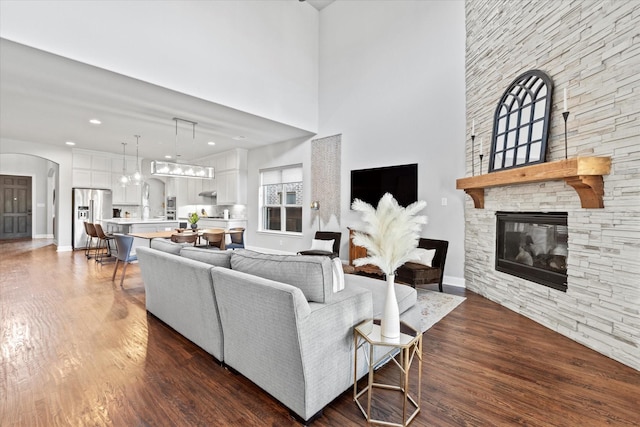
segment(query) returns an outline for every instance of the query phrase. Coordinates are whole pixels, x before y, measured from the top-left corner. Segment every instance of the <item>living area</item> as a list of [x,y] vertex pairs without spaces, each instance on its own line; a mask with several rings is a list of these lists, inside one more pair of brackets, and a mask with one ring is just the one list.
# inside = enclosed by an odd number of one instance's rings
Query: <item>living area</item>
[[[249,111],[316,133],[311,139],[284,141],[251,150],[248,157],[247,196],[248,246],[265,251],[295,253],[309,248],[316,230],[342,232],[341,257],[346,264],[349,251],[349,227],[358,223],[359,215],[350,209],[350,171],[418,163],[419,198],[428,202],[422,237],[449,241],[443,293],[467,296],[466,301],[424,335],[423,409],[411,425],[508,424],[601,424],[613,420],[632,426],[635,421],[629,406],[637,402],[639,358],[637,262],[638,166],[636,77],[639,73],[637,46],[638,7],[632,2],[597,3],[541,2],[523,7],[504,2],[351,2],[338,0],[313,16],[304,15],[294,24],[303,48],[316,43],[322,48],[308,69],[295,60],[289,71],[272,59],[288,50],[305,50],[289,45],[266,58],[259,47],[248,47],[252,61],[238,60],[250,75],[248,62],[265,75],[226,98]],[[208,354],[145,312],[143,281],[137,264],[128,270],[124,291],[110,285],[111,271],[45,248],[32,248],[62,283],[59,289],[43,286],[51,280],[26,259],[7,258],[26,269],[24,275],[3,273],[3,300],[17,294],[22,280],[35,290],[31,316],[43,307],[57,318],[59,340],[71,342],[42,369],[53,371],[42,390],[19,392],[3,412],[17,425],[39,419],[44,423],[152,424],[213,423],[236,425],[295,425],[284,407],[246,378],[219,367]],[[566,157],[561,90],[568,88],[568,157],[607,156],[612,160],[612,172],[604,177],[603,209],[584,209],[576,192],[561,180],[485,189],[483,209],[476,209],[473,200],[455,186],[458,179],[487,173],[487,157],[479,162],[480,139],[484,138],[484,154],[489,152],[495,109],[502,93],[518,74],[533,68],[545,68],[555,82],[555,92],[547,159],[553,161]],[[562,211],[568,213],[568,288],[566,292],[542,287],[495,270],[496,211]],[[275,233],[259,229],[260,171],[301,164],[305,183],[301,233]],[[331,194],[314,193],[314,141],[340,138],[338,200],[330,201]],[[36,143],[3,136],[1,152],[43,156],[59,163],[64,191],[58,197],[70,198],[70,154]],[[327,406],[317,425],[365,424],[348,391]],[[66,402],[57,407],[48,394],[81,395],[81,383],[99,383],[79,405]],[[213,83],[201,83],[204,98],[230,78],[209,69]],[[88,362],[90,344],[100,348],[99,362]],[[69,313],[62,313],[50,302],[61,295]],[[95,306],[93,315],[72,300],[76,297]],[[11,340],[13,351],[29,342],[14,336]],[[397,375],[385,366],[379,371],[386,380]],[[45,404],[42,414],[26,394]],[[599,414],[584,398],[607,408]],[[88,277],[77,280],[68,271],[73,268]],[[472,149],[471,128],[474,120],[477,136]],[[582,390],[559,390],[568,383]],[[549,359],[545,369],[535,359]],[[317,199],[319,210],[307,209]],[[95,366],[90,374],[80,364]],[[26,407],[24,419],[15,415]],[[65,388],[65,380],[78,389]],[[3,163],[1,173],[12,169]]]

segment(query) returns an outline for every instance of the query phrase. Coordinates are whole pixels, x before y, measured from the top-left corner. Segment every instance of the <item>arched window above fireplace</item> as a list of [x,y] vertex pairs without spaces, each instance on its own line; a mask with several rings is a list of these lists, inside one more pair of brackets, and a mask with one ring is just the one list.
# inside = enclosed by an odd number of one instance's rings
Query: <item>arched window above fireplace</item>
[[494,120],[493,136],[489,164],[489,172],[544,162],[546,157],[546,150],[552,101],[553,83],[547,74],[539,70],[530,70],[517,77],[504,93],[495,111]]

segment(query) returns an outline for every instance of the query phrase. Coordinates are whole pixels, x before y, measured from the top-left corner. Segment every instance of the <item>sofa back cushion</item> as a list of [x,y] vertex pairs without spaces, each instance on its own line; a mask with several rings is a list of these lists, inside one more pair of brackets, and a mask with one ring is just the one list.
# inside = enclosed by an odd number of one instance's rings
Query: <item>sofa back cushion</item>
[[194,247],[188,246],[190,247],[183,247],[180,252],[180,256],[203,262],[215,266],[220,267],[231,268],[230,260],[231,256],[230,251],[223,251],[201,248]]
[[152,249],[156,249],[170,254],[179,255],[181,250],[185,246],[182,244],[173,242],[168,239],[160,238],[155,238],[151,240],[150,246]]
[[332,264],[329,257],[320,256],[286,255],[265,254],[247,250],[235,250],[231,255],[231,269],[287,284],[300,288],[308,302],[330,303],[333,292],[333,277]]

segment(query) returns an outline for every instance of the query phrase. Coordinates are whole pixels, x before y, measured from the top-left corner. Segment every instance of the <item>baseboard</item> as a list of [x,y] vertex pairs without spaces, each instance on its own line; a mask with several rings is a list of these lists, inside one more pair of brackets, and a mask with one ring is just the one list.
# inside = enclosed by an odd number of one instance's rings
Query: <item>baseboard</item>
[[462,278],[444,275],[443,284],[451,286],[466,288],[466,283],[464,278]]
[[54,237],[54,235],[52,234],[39,234],[34,236],[33,235],[33,239],[53,239]]
[[73,251],[73,248],[70,246],[58,246],[56,250],[58,252],[68,252]]

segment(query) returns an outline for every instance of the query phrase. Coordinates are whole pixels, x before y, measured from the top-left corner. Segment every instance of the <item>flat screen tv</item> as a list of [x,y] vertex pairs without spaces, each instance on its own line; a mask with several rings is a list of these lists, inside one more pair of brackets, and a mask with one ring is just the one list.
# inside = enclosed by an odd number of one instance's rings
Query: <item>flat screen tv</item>
[[351,201],[357,198],[376,207],[381,197],[387,192],[391,193],[401,206],[405,207],[418,200],[418,164],[408,164],[395,166],[368,169],[354,170],[351,171]]

